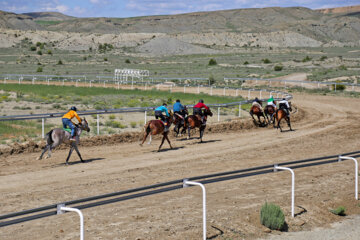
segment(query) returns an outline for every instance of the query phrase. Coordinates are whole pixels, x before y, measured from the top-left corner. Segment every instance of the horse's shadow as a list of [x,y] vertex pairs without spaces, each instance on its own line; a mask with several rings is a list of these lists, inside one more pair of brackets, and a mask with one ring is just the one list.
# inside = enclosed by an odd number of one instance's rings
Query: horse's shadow
[[[68,165],[74,165],[88,163],[95,161],[103,160],[106,158],[92,158],[88,159],[85,159],[84,162],[79,161],[81,160],[75,161],[70,161],[69,160]],[[66,165],[66,163],[63,163],[59,164],[55,165],[55,166],[59,166]]]
[[181,146],[179,147],[175,147],[171,148],[161,149],[160,151],[156,150],[151,151],[153,152],[165,152],[169,151],[176,150],[184,148],[185,147]]
[[198,142],[198,144],[210,143],[214,142],[223,141],[219,139],[214,139],[216,140],[203,140],[202,142]]
[[288,129],[284,130],[284,128],[281,133],[288,132],[294,132],[298,129],[291,129],[293,130]]

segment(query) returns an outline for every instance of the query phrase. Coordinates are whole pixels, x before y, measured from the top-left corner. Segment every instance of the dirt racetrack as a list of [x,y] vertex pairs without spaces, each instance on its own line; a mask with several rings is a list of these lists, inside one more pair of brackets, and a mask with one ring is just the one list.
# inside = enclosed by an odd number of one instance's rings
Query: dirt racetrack
[[[77,156],[73,155],[69,166],[64,165],[67,150],[54,151],[52,158],[39,161],[35,160],[39,153],[25,153],[2,157],[0,161],[0,215],[8,213],[81,198],[183,178],[301,159],[330,155],[359,150],[360,124],[358,120],[360,115],[360,99],[295,94],[292,101],[299,109],[299,115],[293,125],[295,131],[282,133],[272,128],[253,128],[238,130],[227,130],[215,133],[207,132],[204,137],[205,143],[200,144],[197,139],[186,140],[178,139],[173,141],[174,150],[168,150],[168,144],[164,143],[164,151],[156,152],[160,140],[140,148],[137,142],[88,147],[83,146],[79,149],[87,163],[79,163]],[[259,213],[261,205],[266,201],[275,203],[281,206],[285,213],[290,232],[304,230],[310,230],[320,226],[327,227],[331,223],[343,220],[344,217],[335,216],[328,210],[345,205],[347,215],[360,214],[360,208],[354,197],[354,163],[350,161],[325,165],[296,169],[295,205],[307,210],[293,219],[290,214],[290,176],[288,172],[280,172],[205,185],[207,192],[208,223],[207,236],[212,239],[250,239],[263,238],[280,232],[268,233],[267,228],[260,226]],[[202,223],[201,192],[200,188],[192,187],[83,210],[85,221],[85,239],[202,239]],[[0,228],[0,239],[79,239],[78,216],[71,213],[49,217]],[[248,123],[251,119],[243,119]]]

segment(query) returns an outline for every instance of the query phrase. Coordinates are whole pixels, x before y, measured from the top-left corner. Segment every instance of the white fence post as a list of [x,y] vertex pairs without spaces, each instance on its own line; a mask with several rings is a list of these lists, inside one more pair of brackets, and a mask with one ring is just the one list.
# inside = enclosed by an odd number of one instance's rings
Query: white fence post
[[100,132],[99,119],[99,114],[97,114],[97,134],[98,136]]
[[343,160],[344,159],[353,160],[355,164],[355,199],[358,200],[358,163],[356,158],[343,156],[339,156],[339,161]]
[[66,212],[67,211],[72,212],[77,212],[80,218],[80,240],[84,240],[84,220],[82,212],[79,209],[75,208],[65,207],[65,204],[58,204],[57,207],[57,214],[62,214]]
[[144,115],[146,116],[144,116],[145,118],[144,124],[146,124],[147,120],[147,112],[146,110]]
[[211,86],[210,89],[210,94],[212,97],[213,91],[213,86]]
[[46,137],[45,136],[44,131],[44,118],[42,118],[42,138]]
[[184,179],[183,182],[183,187],[190,187],[187,185],[193,185],[200,186],[202,188],[203,196],[203,240],[206,240],[206,190],[203,184],[197,182],[189,181],[186,179]]
[[241,104],[239,104],[239,112],[238,116],[241,117]]
[[218,123],[220,120],[220,107],[218,107]]
[[251,90],[249,88],[248,93],[248,99],[250,99],[250,92]]
[[186,91],[186,86],[184,84],[184,94]]
[[291,199],[292,197],[291,204],[291,212],[293,218],[294,216],[294,199],[295,193],[294,195],[295,187],[295,175],[293,170],[289,168],[285,167],[279,167],[278,165],[274,165],[274,171],[276,172],[278,170],[287,170],[291,172],[292,176],[292,184]]

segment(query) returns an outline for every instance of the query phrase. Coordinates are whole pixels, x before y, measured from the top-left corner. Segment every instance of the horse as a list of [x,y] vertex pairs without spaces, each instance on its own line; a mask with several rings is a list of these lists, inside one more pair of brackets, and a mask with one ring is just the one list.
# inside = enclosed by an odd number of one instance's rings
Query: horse
[[[185,114],[181,115],[177,113],[174,113],[174,122],[173,124],[175,125],[174,130],[176,134],[175,136],[177,137],[180,134],[181,135],[187,132],[186,131],[185,117],[182,116],[186,115],[184,116],[188,115],[188,110],[185,105],[183,111],[183,113]],[[180,133],[180,129],[182,128],[182,130]]]
[[90,130],[88,123],[84,117],[81,122],[83,123],[79,124],[76,124],[76,132],[75,137],[76,141],[70,141],[71,133],[65,130],[60,128],[56,128],[51,130],[46,134],[45,138],[47,143],[38,159],[39,160],[41,160],[45,152],[48,151],[48,156],[47,154],[46,158],[50,158],[51,156],[51,150],[55,148],[61,144],[62,143],[70,144],[70,148],[69,153],[66,160],[66,165],[68,165],[68,161],[74,149],[75,149],[77,153],[80,158],[81,162],[84,162],[78,149],[77,145],[79,144],[80,140],[80,136],[83,130],[89,132]]
[[[151,142],[151,136],[154,135],[162,134],[163,136],[161,143],[159,147],[158,152],[159,152],[163,144],[165,139],[166,139],[169,144],[171,149],[173,148],[168,137],[168,135],[169,131],[165,132],[165,127],[164,123],[160,120],[151,120],[147,122],[144,127],[145,131],[142,143],[139,145],[142,146],[148,136],[149,135],[150,135],[150,139],[148,144],[152,143]],[[169,112],[170,116],[167,119],[169,130],[170,128],[170,127],[173,122],[173,113],[171,111]]]
[[275,107],[272,105],[267,105],[266,107],[265,105],[264,112],[265,116],[269,124],[270,123],[275,120],[273,118],[275,111]]
[[[190,130],[195,128],[199,128],[200,130],[200,138],[199,136],[200,142],[203,142],[202,139],[204,131],[206,127],[206,124],[202,124],[201,116],[199,115],[190,115],[185,119],[185,123],[188,129],[188,135],[187,139],[190,139]],[[204,121],[206,122],[208,114],[210,116],[213,116],[213,114],[209,108],[209,110],[205,109],[204,112]]]
[[[261,126],[265,126],[266,124],[266,119],[264,113],[261,109],[261,107],[260,109],[261,103],[255,104],[253,103],[252,107],[251,107],[249,112],[255,124],[256,124],[256,121],[253,115],[256,115],[258,119],[258,124],[256,125]],[[264,118],[264,122],[262,123],[260,119],[260,117],[262,117]]]
[[[287,116],[286,111],[282,108],[281,108],[277,110],[276,111],[274,115],[273,127],[275,128],[275,121],[277,121],[277,130],[279,127],[281,132],[283,131],[281,127],[280,122],[283,119],[285,119],[290,129],[290,131],[293,131],[292,127],[291,129],[290,117]],[[289,107],[290,112],[292,111],[291,102],[289,102],[289,103],[290,109]]]

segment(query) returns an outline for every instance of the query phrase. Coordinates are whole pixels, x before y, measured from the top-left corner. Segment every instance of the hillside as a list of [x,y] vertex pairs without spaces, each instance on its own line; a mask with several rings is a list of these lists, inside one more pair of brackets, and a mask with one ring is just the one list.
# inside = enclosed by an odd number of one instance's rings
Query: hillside
[[[0,28],[16,30],[45,30],[45,33],[37,34],[36,39],[42,38],[48,41],[58,41],[61,49],[86,49],[91,46],[95,46],[99,43],[104,43],[104,38],[108,39],[108,43],[119,46],[128,46],[134,44],[134,37],[138,46],[149,42],[153,36],[165,35],[172,40],[163,42],[175,45],[175,41],[188,47],[187,43],[199,45],[239,46],[268,47],[307,47],[330,46],[360,46],[360,16],[357,11],[358,6],[328,10],[313,10],[301,7],[282,8],[278,7],[249,9],[239,9],[219,11],[190,13],[185,14],[126,18],[76,18],[53,12],[17,14],[4,12],[0,12]],[[10,46],[22,40],[14,38],[9,34],[5,34],[2,46]],[[139,51],[149,52],[149,47],[163,41],[153,41],[143,48],[139,47]],[[78,34],[81,38],[70,42],[69,39],[74,39]],[[31,34],[26,34],[28,38],[32,39]],[[180,47],[176,52],[187,47]],[[65,38],[68,44],[64,44]],[[58,37],[53,39],[54,34]]]
[[355,5],[357,6],[348,6],[344,7],[330,8],[321,9],[315,10],[319,12],[320,12],[324,14],[335,13],[333,14],[338,14],[356,13],[360,13],[360,5]]

